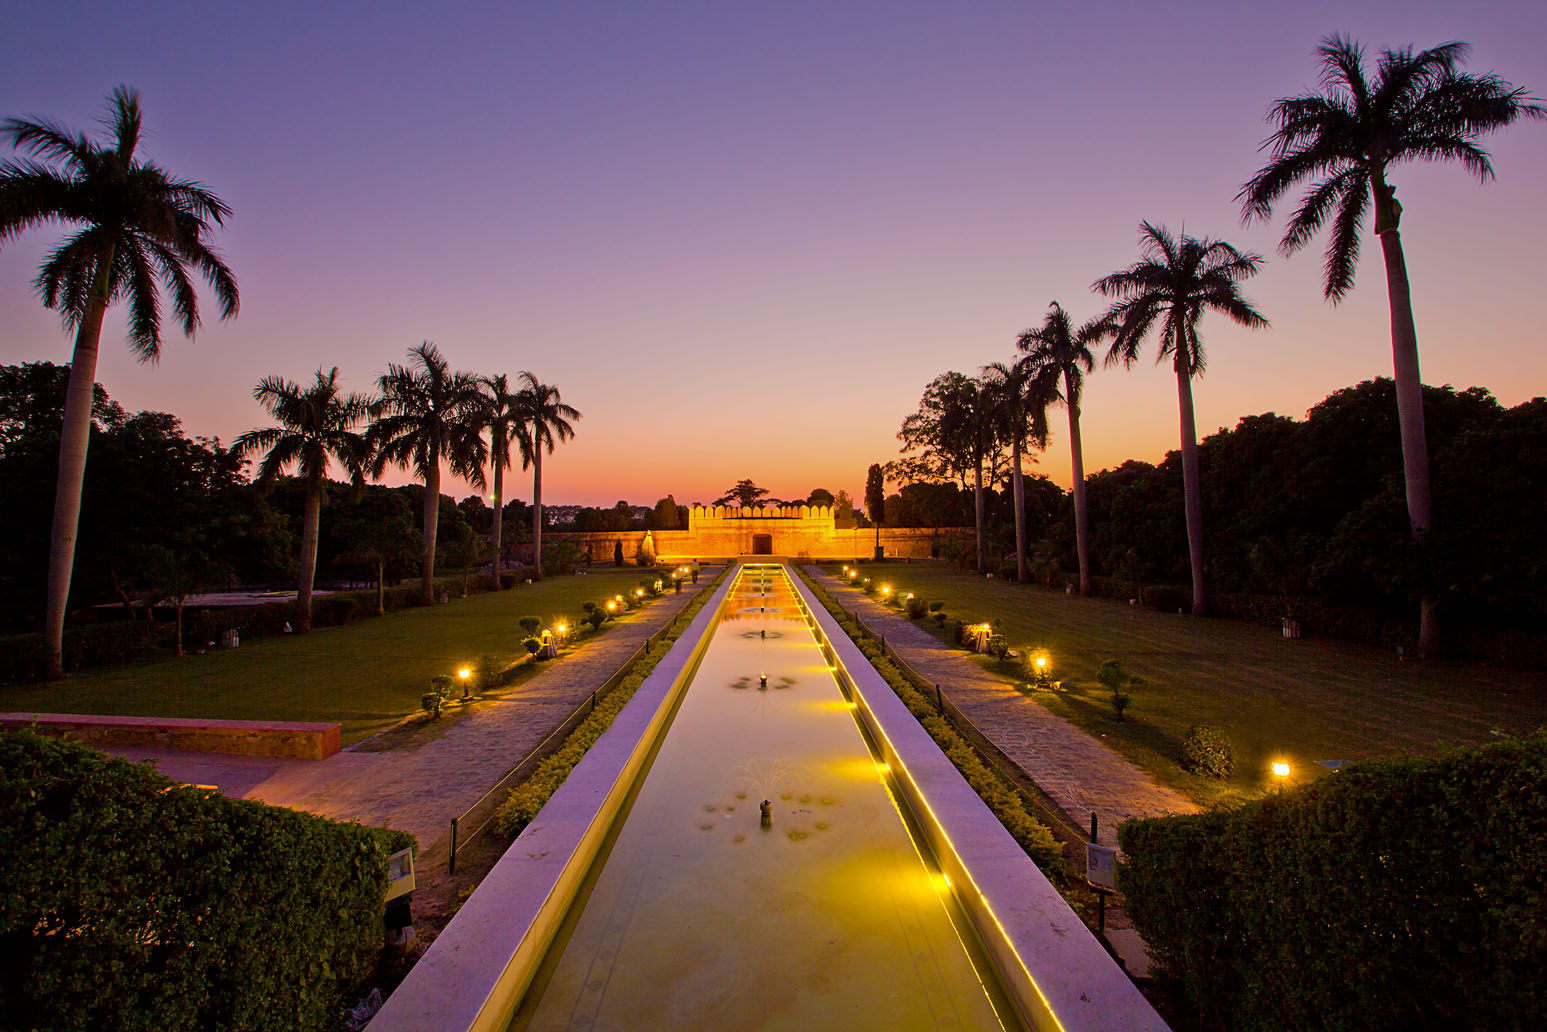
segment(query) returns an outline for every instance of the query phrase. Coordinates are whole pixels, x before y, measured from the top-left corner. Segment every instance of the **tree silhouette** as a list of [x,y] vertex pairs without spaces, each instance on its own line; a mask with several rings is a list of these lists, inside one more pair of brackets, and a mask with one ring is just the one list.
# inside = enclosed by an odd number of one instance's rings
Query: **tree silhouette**
[[[1484,132],[1508,126],[1519,118],[1547,118],[1547,109],[1495,75],[1471,76],[1458,71],[1469,47],[1456,41],[1415,53],[1411,47],[1381,50],[1373,80],[1366,76],[1363,48],[1349,38],[1333,35],[1317,49],[1322,61],[1322,92],[1281,99],[1270,109],[1275,131],[1264,145],[1273,158],[1238,194],[1246,219],[1270,219],[1274,203],[1296,182],[1314,180],[1288,224],[1280,246],[1286,256],[1305,246],[1330,217],[1333,228],[1325,259],[1324,296],[1336,304],[1351,288],[1359,251],[1359,235],[1371,206],[1385,261],[1407,509],[1412,538],[1420,547],[1431,526],[1431,493],[1416,332],[1399,226],[1402,208],[1387,177],[1389,169],[1404,162],[1456,160],[1485,183],[1493,174],[1490,156],[1475,143]],[[1421,591],[1419,654],[1432,655],[1438,647],[1439,625],[1432,585]]]

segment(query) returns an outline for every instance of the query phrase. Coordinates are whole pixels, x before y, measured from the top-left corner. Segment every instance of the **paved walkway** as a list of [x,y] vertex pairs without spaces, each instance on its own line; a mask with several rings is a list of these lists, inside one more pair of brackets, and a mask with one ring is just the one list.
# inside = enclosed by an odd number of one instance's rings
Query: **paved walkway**
[[665,624],[713,581],[717,569],[705,569],[697,586],[663,595],[630,620],[614,626],[582,648],[545,665],[543,670],[517,687],[400,739],[390,730],[356,744],[324,761],[313,761],[126,748],[110,750],[135,760],[156,759],[161,773],[184,782],[216,785],[224,794],[409,832],[418,838],[421,854],[448,833],[450,818],[466,810],[540,742],[633,654],[646,638]]
[[1116,846],[1116,826],[1126,818],[1195,812],[1198,808],[1184,796],[1155,782],[1151,776],[1113,749],[980,668],[959,651],[948,648],[926,630],[812,566],[804,571],[838,602],[879,635],[924,677],[934,682],[979,731],[1014,762],[1088,834],[1090,812],[1098,813],[1098,841]]

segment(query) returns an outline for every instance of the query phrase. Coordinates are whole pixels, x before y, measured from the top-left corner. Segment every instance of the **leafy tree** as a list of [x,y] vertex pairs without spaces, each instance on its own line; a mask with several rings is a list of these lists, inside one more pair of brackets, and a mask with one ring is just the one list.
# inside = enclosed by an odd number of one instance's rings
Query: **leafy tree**
[[872,464],[867,471],[867,479],[865,491],[865,512],[876,528],[876,535],[874,556],[878,560],[883,557],[883,549],[880,540],[880,528],[885,519],[885,503],[884,476],[880,464]]
[[684,522],[682,518],[682,507],[678,506],[673,495],[669,494],[658,500],[653,509],[650,519],[650,528],[658,530],[675,530],[680,528],[685,529]]
[[340,503],[332,519],[332,534],[335,540],[344,546],[335,562],[342,565],[366,565],[373,571],[377,589],[377,614],[385,613],[384,592],[389,568],[410,561],[415,553],[416,527],[407,492],[374,485],[367,487],[358,499]]
[[1025,360],[1034,368],[1042,392],[1048,403],[1061,402],[1066,406],[1069,422],[1074,522],[1081,595],[1091,595],[1093,588],[1090,554],[1088,510],[1080,430],[1080,405],[1085,375],[1094,371],[1094,357],[1091,349],[1111,333],[1111,325],[1098,318],[1075,328],[1060,305],[1054,301],[1041,327],[1023,332],[1018,339],[1018,346],[1025,354]]
[[463,372],[452,372],[438,349],[427,341],[409,351],[411,366],[390,365],[378,382],[381,397],[370,407],[375,419],[367,434],[373,454],[372,474],[379,477],[388,465],[412,469],[426,487],[423,502],[423,545],[421,553],[421,596],[425,605],[435,604],[434,577],[442,461],[448,462],[452,472],[482,490],[485,485],[482,467],[488,452],[480,434],[484,411],[483,396],[473,375]]
[[134,158],[142,127],[138,94],[122,85],[112,93],[106,146],[48,120],[8,119],[0,130],[28,158],[0,163],[0,245],[30,228],[56,222],[81,227],[47,258],[34,283],[46,306],[60,311],[66,327],[76,330],[70,382],[64,407],[50,553],[45,622],[48,679],[62,680],[62,637],[72,574],[94,398],[94,375],[105,309],[116,299],[129,302],[129,345],[143,362],[157,359],[162,341],[160,290],[166,290],[183,333],[192,337],[199,323],[198,300],[189,268],[201,274],[219,301],[222,318],[234,318],[240,302],[236,280],[208,240],[213,227],[222,225],[231,209],[198,183],[174,177],[157,165]]
[[840,489],[833,503],[833,513],[835,528],[844,529],[851,528],[856,525],[854,508],[853,502],[845,490]]
[[751,479],[743,479],[727,490],[711,504],[716,505],[736,504],[744,508],[750,508],[755,506],[770,493],[767,489],[759,488]]
[[1104,318],[1113,324],[1113,341],[1106,360],[1109,365],[1120,361],[1129,368],[1137,360],[1144,338],[1159,324],[1158,362],[1170,356],[1177,379],[1180,412],[1184,499],[1192,580],[1192,610],[1195,616],[1206,614],[1202,505],[1191,381],[1204,371],[1205,358],[1197,324],[1205,311],[1214,310],[1249,328],[1265,327],[1268,321],[1241,296],[1238,282],[1259,270],[1261,257],[1238,250],[1226,242],[1182,236],[1178,242],[1164,228],[1144,222],[1140,234],[1141,259],[1132,266],[1096,281],[1093,289],[1119,299]]
[[[1270,115],[1276,129],[1265,145],[1273,158],[1238,194],[1246,218],[1271,219],[1273,205],[1294,183],[1315,179],[1289,222],[1280,248],[1288,256],[1306,245],[1330,217],[1334,223],[1325,261],[1324,296],[1336,304],[1351,288],[1359,250],[1359,235],[1371,206],[1386,268],[1408,519],[1413,542],[1421,545],[1431,525],[1431,494],[1416,332],[1399,226],[1402,208],[1387,177],[1391,167],[1413,161],[1456,160],[1485,183],[1494,174],[1489,155],[1476,144],[1481,135],[1524,118],[1547,119],[1547,109],[1495,75],[1471,76],[1458,70],[1469,47],[1455,41],[1415,53],[1412,47],[1381,50],[1373,80],[1366,73],[1363,48],[1351,39],[1334,34],[1320,45],[1323,92],[1277,100]],[[1434,590],[1428,587],[1420,600],[1419,654],[1432,656],[1438,645],[1439,627]]]
[[822,506],[831,507],[835,501],[835,496],[827,489],[818,487],[812,490],[803,504],[813,507]]
[[583,416],[577,409],[563,402],[558,388],[541,382],[528,370],[520,374],[522,386],[518,393],[517,408],[524,428],[519,439],[523,447],[522,458],[523,470],[530,465],[534,472],[534,488],[532,508],[534,579],[541,580],[543,573],[542,527],[543,517],[541,497],[542,457],[545,450],[551,456],[557,444],[571,439],[574,435],[572,421],[577,421]]
[[355,431],[367,415],[370,400],[359,394],[339,395],[337,366],[325,375],[320,368],[308,389],[279,377],[267,377],[254,388],[254,397],[280,425],[248,431],[234,442],[233,451],[240,457],[267,450],[256,477],[260,486],[270,486],[286,467],[296,466],[306,489],[299,569],[297,631],[310,631],[321,507],[326,497],[327,471],[330,459],[341,463],[357,489],[363,486],[367,446],[364,435]]

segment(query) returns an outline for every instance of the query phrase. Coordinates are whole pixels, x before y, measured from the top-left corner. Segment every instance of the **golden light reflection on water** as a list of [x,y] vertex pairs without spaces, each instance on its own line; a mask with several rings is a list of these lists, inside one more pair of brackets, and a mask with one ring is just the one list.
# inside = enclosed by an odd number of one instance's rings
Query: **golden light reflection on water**
[[[997,1028],[1002,1027],[951,922],[929,867],[921,859],[782,573],[748,581],[749,569],[738,584],[661,747],[567,937],[556,944],[511,1027],[536,1029],[671,1028],[752,1029],[877,1028]],[[766,800],[772,813],[764,821],[759,805]]]

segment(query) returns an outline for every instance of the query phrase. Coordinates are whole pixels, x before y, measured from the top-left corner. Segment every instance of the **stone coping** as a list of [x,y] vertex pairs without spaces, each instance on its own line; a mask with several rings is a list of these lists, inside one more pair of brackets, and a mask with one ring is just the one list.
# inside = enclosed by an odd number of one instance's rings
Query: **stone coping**
[[11,712],[0,714],[0,729],[31,727],[43,734],[64,737],[93,746],[124,746],[245,755],[320,760],[339,752],[341,741],[340,723],[263,721],[103,715]]
[[889,781],[912,811],[955,896],[970,917],[1004,987],[1031,1029],[1079,1032],[1166,1030],[1167,1026],[1108,953],[1028,857],[854,643],[796,575],[790,578],[852,688],[852,700],[889,769]]
[[504,1032],[653,748],[665,730],[675,703],[693,675],[737,575],[733,569],[679,638],[538,814],[501,858],[371,1021],[371,1032],[433,1032],[439,1030]]

